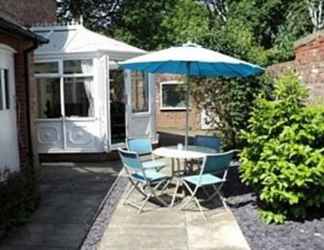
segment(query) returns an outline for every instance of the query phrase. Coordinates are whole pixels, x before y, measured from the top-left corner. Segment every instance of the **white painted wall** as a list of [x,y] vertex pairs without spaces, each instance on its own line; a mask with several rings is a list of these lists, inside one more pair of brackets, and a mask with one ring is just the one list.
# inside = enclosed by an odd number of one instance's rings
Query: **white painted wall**
[[10,108],[9,110],[0,110],[0,173],[5,168],[15,171],[19,170],[19,164],[18,143],[17,134],[16,115],[15,92],[14,66],[14,60],[13,55],[14,51],[8,47],[0,44],[0,68],[4,68],[9,70]]

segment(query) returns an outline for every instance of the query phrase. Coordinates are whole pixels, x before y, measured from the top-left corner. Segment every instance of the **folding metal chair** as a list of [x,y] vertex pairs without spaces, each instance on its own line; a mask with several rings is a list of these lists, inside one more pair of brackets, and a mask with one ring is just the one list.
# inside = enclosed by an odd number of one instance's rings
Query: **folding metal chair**
[[[227,209],[226,201],[221,192],[223,185],[226,181],[228,170],[233,157],[236,150],[232,150],[224,153],[219,153],[207,155],[204,159],[201,168],[200,173],[197,175],[187,176],[182,178],[182,182],[184,186],[188,191],[190,195],[189,199],[184,203],[181,209],[185,209],[185,208],[191,201],[195,202],[203,216],[206,219],[205,215],[198,199],[196,196],[198,190],[200,187],[209,198],[205,202],[212,201],[217,195],[220,198],[225,208]],[[211,186],[213,190],[213,193],[209,194],[205,188]],[[217,172],[223,175],[220,177],[216,176]]]
[[154,168],[158,170],[161,170],[164,166],[165,168],[166,164],[163,160],[159,160],[155,159],[152,153],[153,149],[152,148],[152,144],[150,138],[128,138],[127,141],[127,147],[129,151],[136,152],[138,153],[140,157],[147,156],[149,156],[149,160],[141,159],[144,168]]
[[217,137],[214,136],[200,135],[195,136],[195,137],[193,141],[193,145],[199,146],[203,146],[215,149],[215,150],[220,151],[222,145],[221,140]]
[[[121,160],[124,167],[127,175],[131,184],[126,194],[124,204],[128,204],[135,207],[139,209],[138,213],[141,213],[145,206],[147,202],[150,198],[154,198],[158,201],[163,205],[168,206],[163,199],[159,198],[158,192],[160,193],[164,191],[167,187],[169,182],[170,177],[159,172],[154,169],[145,169],[141,161],[140,161],[138,153],[134,152],[127,151],[122,149],[118,149]],[[139,192],[144,198],[141,204],[138,204],[134,202],[129,200],[130,196],[135,190]],[[159,190],[160,187],[162,187],[160,191]]]

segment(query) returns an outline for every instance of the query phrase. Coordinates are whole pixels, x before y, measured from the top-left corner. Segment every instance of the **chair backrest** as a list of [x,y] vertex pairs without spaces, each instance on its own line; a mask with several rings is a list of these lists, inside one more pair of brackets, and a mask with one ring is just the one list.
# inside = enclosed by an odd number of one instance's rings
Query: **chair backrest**
[[118,150],[123,166],[127,169],[133,172],[142,172],[143,170],[143,166],[140,160],[139,161],[139,157],[138,153],[134,152],[132,152],[119,148]]
[[151,154],[152,152],[152,146],[150,138],[128,138],[127,141],[127,147],[129,151],[135,152],[141,155]]
[[215,149],[215,150],[220,151],[221,145],[221,140],[218,138],[214,136],[197,135],[194,139],[193,144],[197,146],[203,146]]
[[235,152],[235,150],[232,150],[227,152],[221,153],[211,154],[206,156],[203,162],[201,173],[217,173],[225,171],[229,168]]

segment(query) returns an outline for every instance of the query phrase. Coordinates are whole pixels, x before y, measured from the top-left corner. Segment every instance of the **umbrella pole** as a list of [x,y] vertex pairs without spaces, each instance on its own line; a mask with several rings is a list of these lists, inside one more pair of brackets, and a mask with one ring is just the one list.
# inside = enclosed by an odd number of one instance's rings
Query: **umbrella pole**
[[187,151],[188,147],[189,130],[189,106],[190,90],[189,81],[189,77],[186,77],[186,85],[187,89],[186,94],[186,126],[185,143],[185,148]]

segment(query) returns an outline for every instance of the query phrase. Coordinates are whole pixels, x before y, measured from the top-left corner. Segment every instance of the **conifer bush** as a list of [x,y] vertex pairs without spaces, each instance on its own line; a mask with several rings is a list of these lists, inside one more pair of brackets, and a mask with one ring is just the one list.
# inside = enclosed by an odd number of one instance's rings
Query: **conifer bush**
[[323,206],[324,202],[324,107],[305,106],[308,96],[306,88],[301,84],[293,73],[288,73],[276,81],[272,98],[259,96],[252,111],[247,129],[242,132],[242,138],[247,143],[240,156],[242,163],[240,169],[242,181],[253,188],[258,197],[261,218],[267,223],[283,223],[288,219],[303,219],[314,209]]

